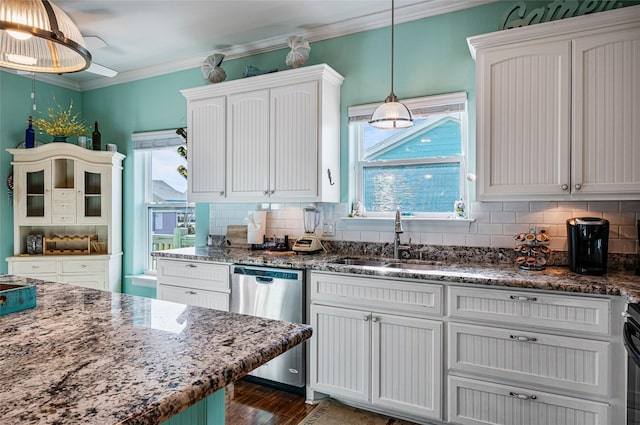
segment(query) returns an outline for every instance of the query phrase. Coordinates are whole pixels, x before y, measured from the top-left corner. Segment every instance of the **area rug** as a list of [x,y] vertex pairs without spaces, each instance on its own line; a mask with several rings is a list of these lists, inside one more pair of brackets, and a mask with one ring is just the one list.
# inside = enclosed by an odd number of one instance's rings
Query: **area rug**
[[396,419],[387,416],[381,415],[345,405],[335,400],[329,398],[321,401],[317,407],[302,421],[297,425],[416,425],[412,422]]

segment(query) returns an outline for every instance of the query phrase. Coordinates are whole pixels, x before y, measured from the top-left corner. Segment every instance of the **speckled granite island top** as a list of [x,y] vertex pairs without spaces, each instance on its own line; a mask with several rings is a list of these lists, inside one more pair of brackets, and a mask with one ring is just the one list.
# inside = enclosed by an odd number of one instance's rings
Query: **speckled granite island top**
[[155,300],[0,274],[0,281],[35,284],[37,291],[37,307],[0,317],[0,363],[3,383],[0,390],[0,424],[100,424],[157,424],[210,395],[262,364],[309,338],[312,332],[309,326],[252,317]]
[[441,261],[436,263],[435,269],[426,271],[395,269],[385,269],[373,267],[357,267],[331,263],[347,255],[329,254],[301,255],[279,255],[266,252],[237,249],[212,249],[204,248],[185,248],[156,252],[152,255],[161,258],[169,258],[227,262],[238,264],[267,266],[316,270],[379,276],[398,277],[452,283],[459,283],[561,291],[577,293],[622,296],[629,302],[640,302],[640,277],[629,272],[610,272],[603,276],[590,276],[573,273],[567,267],[551,266],[541,271],[526,271],[510,264],[486,264]]

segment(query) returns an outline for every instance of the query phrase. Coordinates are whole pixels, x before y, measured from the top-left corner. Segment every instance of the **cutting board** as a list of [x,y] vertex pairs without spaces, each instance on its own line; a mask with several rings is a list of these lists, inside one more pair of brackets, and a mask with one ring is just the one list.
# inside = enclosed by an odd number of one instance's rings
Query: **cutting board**
[[234,248],[248,248],[252,246],[247,241],[247,225],[227,225],[226,242],[226,246]]

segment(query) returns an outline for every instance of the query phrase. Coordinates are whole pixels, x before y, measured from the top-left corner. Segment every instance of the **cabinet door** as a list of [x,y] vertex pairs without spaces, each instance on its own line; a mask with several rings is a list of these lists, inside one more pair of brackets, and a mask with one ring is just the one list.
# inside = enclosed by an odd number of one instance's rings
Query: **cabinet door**
[[228,139],[228,173],[227,178],[228,198],[235,200],[254,200],[262,198],[267,199],[270,192],[269,179],[270,148],[269,143],[269,90],[265,89],[230,95],[228,99],[228,115],[227,119]]
[[615,194],[615,199],[640,199],[640,125],[637,120],[640,109],[640,85],[637,80],[640,73],[640,30],[631,30],[576,39],[574,43],[574,72],[573,147],[572,152],[573,170],[572,189],[575,194]]
[[372,389],[371,400],[373,404],[419,416],[438,419],[442,419],[442,398],[441,394],[442,376],[442,322],[380,314],[374,312],[371,319],[372,323]]
[[76,220],[77,224],[108,224],[109,220],[109,209],[111,202],[111,193],[110,189],[111,173],[111,168],[103,167],[77,162],[76,167],[76,176],[77,196],[76,203],[77,213]]
[[299,84],[284,86],[272,89],[270,94],[271,112],[271,141],[270,194],[271,198],[304,197],[309,198],[318,197],[318,164],[319,160],[318,135],[318,83],[314,81]]
[[323,392],[337,396],[345,396],[354,400],[369,401],[370,353],[370,313],[366,311],[319,306],[314,304],[311,308],[311,324],[314,330],[310,345],[311,350],[310,361],[310,384],[313,390]]
[[16,165],[14,172],[14,194],[16,213],[16,221],[15,225],[44,224],[50,224],[51,220],[51,162],[47,161],[41,163]]
[[226,124],[226,96],[222,96],[209,99],[196,100],[189,102],[188,111],[189,142],[188,147],[188,180],[189,202],[205,202],[218,201],[225,198]]
[[570,41],[563,41],[512,48],[496,48],[479,53],[477,67],[477,150],[478,200],[531,199],[563,199],[569,194],[570,162],[569,154],[570,142]]
[[159,283],[157,291],[157,298],[163,300],[202,307],[210,308],[225,311],[229,311],[229,294],[211,291],[160,284]]

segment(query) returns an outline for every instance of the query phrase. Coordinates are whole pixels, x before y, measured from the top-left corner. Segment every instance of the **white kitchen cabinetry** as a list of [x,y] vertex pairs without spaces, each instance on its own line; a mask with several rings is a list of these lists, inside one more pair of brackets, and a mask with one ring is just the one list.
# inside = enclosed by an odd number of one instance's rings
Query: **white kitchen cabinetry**
[[[122,235],[122,163],[124,155],[114,152],[88,150],[68,143],[49,143],[36,148],[7,150],[13,157],[14,187],[14,256],[7,258],[9,273],[56,281],[105,290],[121,291]],[[42,241],[37,254],[29,253],[27,247],[27,238],[38,234]],[[99,242],[104,246],[98,251],[92,242]]]
[[[206,202],[233,201],[288,201],[339,202],[340,87],[344,79],[326,64],[306,67],[190,89],[181,91],[188,101],[190,150],[188,159],[190,199]],[[192,148],[201,155],[191,155]],[[212,169],[216,175],[210,176]]]
[[208,262],[157,258],[157,298],[163,300],[227,311],[229,311],[230,283],[230,270],[228,264],[219,264]]
[[[399,413],[417,418],[441,418],[442,357],[441,359],[443,323],[438,317],[441,313],[442,289],[440,285],[375,278],[365,278],[314,272],[311,276],[311,324],[314,329],[311,345],[310,386],[312,390],[386,411]],[[431,319],[421,317],[424,312],[437,315]]]
[[218,96],[190,101],[188,105],[189,136],[188,151],[188,193],[190,202],[208,202],[220,200],[225,198],[226,142],[226,96]]
[[563,425],[623,423],[624,419],[624,370],[625,354],[620,335],[622,306],[620,300],[592,297],[549,294],[542,292],[514,290],[494,290],[451,286],[448,295],[448,420],[454,423],[473,425],[485,424],[517,425],[529,423]]
[[640,69],[640,6],[470,37],[467,42],[476,61],[477,95],[477,194],[479,200],[640,199],[640,148],[636,142],[640,136],[640,128],[632,111],[640,110],[640,86],[636,82]]

